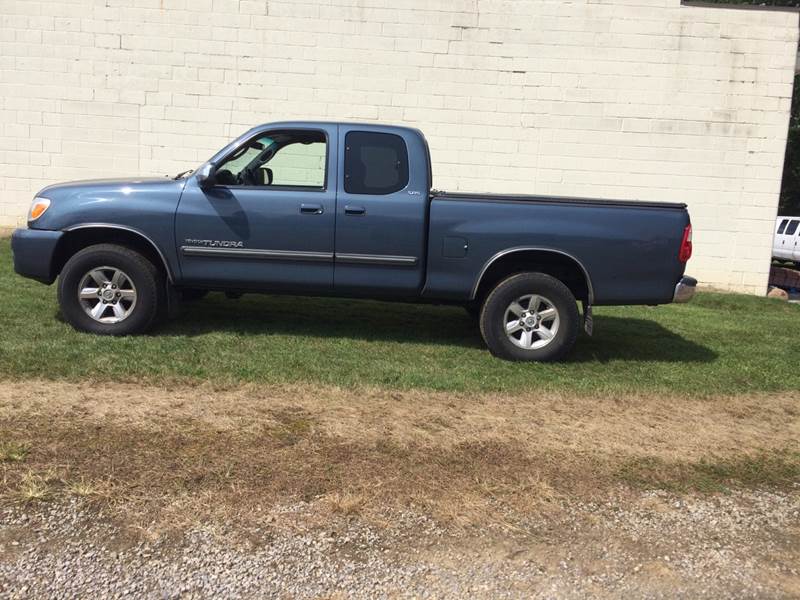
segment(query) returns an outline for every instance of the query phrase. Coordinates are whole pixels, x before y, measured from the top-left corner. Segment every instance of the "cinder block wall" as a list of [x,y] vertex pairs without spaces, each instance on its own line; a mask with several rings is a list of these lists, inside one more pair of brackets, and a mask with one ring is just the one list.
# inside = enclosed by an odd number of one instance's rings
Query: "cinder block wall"
[[21,224],[33,193],[46,184],[62,180],[117,175],[173,173],[197,165],[231,138],[255,123],[288,118],[343,119],[413,124],[425,130],[433,152],[435,185],[438,189],[535,193],[688,202],[695,226],[695,256],[689,269],[706,284],[755,293],[765,292],[787,127],[798,34],[798,15],[790,12],[681,6],[678,0],[328,0],[317,2],[277,0],[0,0],[0,225]]

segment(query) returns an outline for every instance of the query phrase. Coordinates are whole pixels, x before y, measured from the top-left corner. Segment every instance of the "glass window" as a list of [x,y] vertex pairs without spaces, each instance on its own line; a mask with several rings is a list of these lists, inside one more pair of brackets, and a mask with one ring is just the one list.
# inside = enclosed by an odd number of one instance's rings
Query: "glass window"
[[317,131],[276,131],[252,140],[237,149],[217,168],[215,175],[216,184],[224,186],[243,186],[324,188],[325,184],[327,147],[325,133]]
[[785,219],[781,221],[781,222],[778,229],[777,234],[783,234],[786,228],[789,219]]
[[405,142],[400,136],[392,134],[353,131],[346,134],[345,147],[345,192],[352,194],[385,195],[399,191],[407,186],[409,178],[408,154]]
[[786,235],[790,235],[790,236],[794,234],[798,228],[798,223],[799,225],[800,221],[796,220],[792,220],[789,224],[787,229],[786,230]]

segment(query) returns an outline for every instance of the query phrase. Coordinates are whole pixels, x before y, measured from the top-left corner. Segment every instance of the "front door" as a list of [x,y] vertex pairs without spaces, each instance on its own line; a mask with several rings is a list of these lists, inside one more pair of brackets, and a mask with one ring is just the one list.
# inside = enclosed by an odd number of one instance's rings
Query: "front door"
[[419,164],[428,151],[415,145],[421,143],[413,136],[371,128],[368,132],[359,130],[357,126],[339,125],[339,147],[343,149],[339,169],[343,182],[337,200],[334,289],[339,293],[367,295],[417,296],[424,284],[428,194],[427,169]]
[[299,128],[264,131],[247,140],[218,161],[212,185],[201,187],[193,177],[189,180],[180,201],[176,217],[176,236],[184,285],[234,287],[282,291],[330,291],[333,283],[334,236],[337,177],[332,148],[336,148],[338,136],[336,125],[305,129]]

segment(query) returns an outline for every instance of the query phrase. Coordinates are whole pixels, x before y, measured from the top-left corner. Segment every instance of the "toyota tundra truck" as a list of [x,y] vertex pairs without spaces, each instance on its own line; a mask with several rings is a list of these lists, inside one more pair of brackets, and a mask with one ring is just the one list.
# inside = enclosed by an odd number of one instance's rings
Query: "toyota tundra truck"
[[[235,295],[252,292],[462,305],[476,320],[486,347],[499,358],[527,361],[553,361],[567,356],[582,326],[591,334],[593,306],[680,303],[692,297],[697,281],[683,274],[692,250],[690,220],[685,204],[526,195],[450,193],[433,190],[431,161],[427,141],[419,130],[408,127],[326,122],[283,122],[256,126],[218,152],[196,170],[164,178],[81,181],[48,186],[33,199],[26,228],[16,229],[11,240],[16,273],[50,285],[57,280],[57,295],[63,317],[77,330],[104,335],[127,335],[145,332],[173,310],[182,297],[197,296],[213,289]],[[475,143],[475,161],[480,162],[480,144]]]

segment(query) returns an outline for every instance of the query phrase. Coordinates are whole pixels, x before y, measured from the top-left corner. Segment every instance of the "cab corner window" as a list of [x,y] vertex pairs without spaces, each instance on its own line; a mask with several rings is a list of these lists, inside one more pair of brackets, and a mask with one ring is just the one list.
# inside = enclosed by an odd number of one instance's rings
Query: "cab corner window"
[[345,176],[344,189],[348,194],[385,195],[400,191],[408,185],[409,175],[408,153],[403,137],[392,134],[356,131],[348,132],[345,138]]
[[326,166],[327,146],[325,134],[321,131],[289,130],[269,132],[244,144],[231,154],[217,169],[215,175],[216,184],[221,186],[264,187],[291,187],[324,189],[326,178]]

